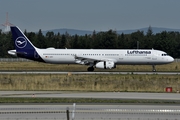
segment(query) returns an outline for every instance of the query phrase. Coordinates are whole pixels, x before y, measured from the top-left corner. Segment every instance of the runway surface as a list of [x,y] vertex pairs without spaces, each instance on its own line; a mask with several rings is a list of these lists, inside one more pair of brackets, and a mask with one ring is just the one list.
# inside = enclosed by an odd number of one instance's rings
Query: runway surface
[[78,75],[85,74],[152,74],[167,75],[179,75],[180,73],[180,72],[112,72],[114,71],[110,72],[65,72],[49,71],[0,71],[0,74],[80,74]]
[[71,120],[74,115],[75,120],[180,120],[180,106],[166,105],[162,106],[158,105],[80,105],[76,104],[75,109],[74,109],[73,105],[1,105],[0,108],[0,119],[7,120],[67,120],[67,116],[66,112],[68,106],[70,115],[69,116]]
[[78,92],[54,91],[0,91],[0,97],[37,97],[54,98],[93,98],[110,99],[147,99],[164,100],[180,100],[180,94],[178,93],[146,93],[128,92]]
[[[100,105],[91,103],[87,104],[83,104],[77,103],[76,106],[73,106],[73,103],[47,104],[43,104],[38,105],[38,103],[29,105],[27,104],[0,104],[0,120],[67,120],[67,106],[69,109],[70,115],[70,119],[72,118],[72,114],[75,115],[75,120],[180,120],[180,106],[176,104],[174,105],[170,104],[166,105],[167,104],[159,105],[161,104],[152,105],[154,104],[144,105],[143,104],[133,105],[134,104],[126,105],[117,103],[113,105],[104,104]],[[80,92],[58,91],[0,91],[0,97],[37,97],[60,98],[86,98],[121,99],[148,99],[169,100],[180,100],[180,94],[176,93],[144,93],[122,92]]]

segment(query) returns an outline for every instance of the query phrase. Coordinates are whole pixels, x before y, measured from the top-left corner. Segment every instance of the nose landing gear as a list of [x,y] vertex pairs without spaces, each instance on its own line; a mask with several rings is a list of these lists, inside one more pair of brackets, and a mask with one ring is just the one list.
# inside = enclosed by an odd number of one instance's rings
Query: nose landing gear
[[151,71],[156,72],[156,70],[155,65],[152,65],[153,70]]

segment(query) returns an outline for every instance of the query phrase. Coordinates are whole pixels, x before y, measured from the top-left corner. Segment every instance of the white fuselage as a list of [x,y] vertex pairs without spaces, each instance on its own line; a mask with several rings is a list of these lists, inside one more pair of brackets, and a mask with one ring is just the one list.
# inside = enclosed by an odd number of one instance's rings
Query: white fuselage
[[36,47],[36,50],[40,56],[44,61],[48,63],[61,64],[74,64],[76,63],[75,56],[82,58],[91,60],[91,59],[95,61],[96,60],[101,61],[106,60],[113,61],[116,65],[120,64],[135,65],[145,65],[145,64],[149,65],[153,65],[164,64],[169,63],[174,61],[174,59],[166,53],[162,51],[158,50],[144,49],[121,49],[123,50],[115,49],[108,50],[98,49],[37,49]]

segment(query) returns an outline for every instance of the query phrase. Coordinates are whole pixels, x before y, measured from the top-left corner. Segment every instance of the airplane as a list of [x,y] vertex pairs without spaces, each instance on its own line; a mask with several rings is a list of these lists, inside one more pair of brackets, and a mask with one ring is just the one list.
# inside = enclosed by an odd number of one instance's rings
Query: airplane
[[16,26],[11,26],[11,30],[15,47],[15,50],[10,50],[7,52],[11,55],[36,61],[47,63],[58,64],[73,64],[88,65],[87,71],[94,71],[94,68],[109,69],[117,68],[116,67],[116,65],[152,65],[153,71],[156,72],[155,65],[167,64],[170,63],[174,61],[174,58],[170,56],[165,52],[160,50],[148,49],[66,49],[60,49],[50,48],[42,49],[35,47],[19,28]]

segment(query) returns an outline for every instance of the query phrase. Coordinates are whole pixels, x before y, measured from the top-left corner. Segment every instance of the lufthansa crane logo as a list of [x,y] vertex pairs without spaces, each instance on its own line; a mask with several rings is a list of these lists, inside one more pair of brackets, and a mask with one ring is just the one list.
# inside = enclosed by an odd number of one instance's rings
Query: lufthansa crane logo
[[26,47],[27,43],[27,40],[23,37],[19,37],[15,40],[15,44],[18,48],[22,48]]

